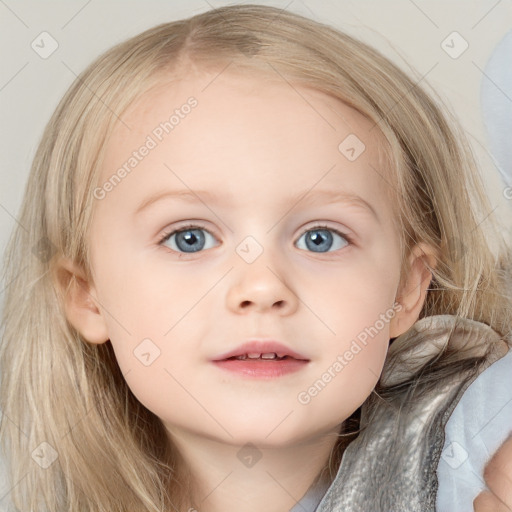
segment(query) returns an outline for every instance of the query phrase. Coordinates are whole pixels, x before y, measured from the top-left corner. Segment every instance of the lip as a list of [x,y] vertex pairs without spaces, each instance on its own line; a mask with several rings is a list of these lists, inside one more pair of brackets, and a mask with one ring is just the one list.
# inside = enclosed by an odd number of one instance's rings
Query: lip
[[[273,340],[256,340],[252,339],[240,345],[234,349],[218,356],[211,361],[219,368],[240,376],[261,379],[271,379],[299,371],[307,366],[310,361],[307,357],[289,348],[285,345]],[[239,356],[250,353],[258,353],[262,354],[274,352],[280,357],[289,356],[285,359],[281,360],[249,359],[241,360],[228,358]]]
[[[267,353],[276,353],[278,357],[288,356],[293,359],[304,362],[310,361],[307,357],[289,348],[283,344],[273,340],[249,340],[230,351],[215,357],[212,361],[215,362],[223,361],[233,357],[239,356],[250,353],[258,353],[262,354]],[[276,364],[277,362],[270,361],[270,363]],[[248,363],[252,364],[255,362],[250,362]]]
[[217,367],[223,370],[242,377],[249,378],[263,379],[268,380],[294,373],[306,367],[310,362],[306,360],[290,359],[285,359],[280,361],[272,360],[248,360],[227,359],[213,362]]

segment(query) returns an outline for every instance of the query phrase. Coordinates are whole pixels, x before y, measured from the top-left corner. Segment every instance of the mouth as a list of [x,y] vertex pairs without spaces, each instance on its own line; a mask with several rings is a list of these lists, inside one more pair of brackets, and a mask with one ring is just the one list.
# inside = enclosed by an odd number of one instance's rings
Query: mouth
[[212,360],[214,362],[239,360],[237,361],[255,362],[259,361],[274,362],[294,360],[308,362],[308,358],[283,344],[272,340],[250,340],[230,351],[220,355]]
[[293,357],[288,355],[281,356],[281,357],[276,354],[278,353],[266,353],[262,354],[254,353],[250,353],[241,355],[237,356],[234,356],[224,359],[224,361],[229,360],[258,361],[271,361],[294,360],[298,360]]
[[238,349],[238,354],[227,354],[223,357],[216,360],[212,361],[217,367],[238,377],[268,380],[294,373],[308,366],[309,360],[297,353],[289,354],[290,350],[282,347],[277,348],[278,352],[268,351],[263,352],[259,351],[252,351],[242,352]]

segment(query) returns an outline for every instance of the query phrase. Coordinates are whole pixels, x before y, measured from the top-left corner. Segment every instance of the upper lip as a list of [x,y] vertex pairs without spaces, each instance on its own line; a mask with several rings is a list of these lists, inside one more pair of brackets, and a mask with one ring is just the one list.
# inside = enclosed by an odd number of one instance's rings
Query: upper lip
[[250,340],[238,346],[232,350],[215,357],[212,361],[218,361],[250,353],[257,353],[261,354],[270,353],[276,353],[278,357],[289,356],[299,360],[303,360],[310,361],[307,357],[289,348],[283,344],[273,340]]

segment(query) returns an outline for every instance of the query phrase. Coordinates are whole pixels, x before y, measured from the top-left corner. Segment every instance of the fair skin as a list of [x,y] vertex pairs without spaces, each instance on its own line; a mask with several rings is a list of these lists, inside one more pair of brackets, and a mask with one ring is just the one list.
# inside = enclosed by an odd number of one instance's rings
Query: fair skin
[[[295,505],[325,465],[342,422],[365,401],[374,387],[383,367],[390,339],[406,331],[418,318],[431,277],[423,262],[435,263],[425,246],[416,246],[409,258],[411,271],[401,289],[399,239],[393,220],[391,193],[378,157],[379,135],[368,120],[344,104],[312,89],[290,85],[277,77],[273,82],[219,71],[196,73],[147,93],[126,112],[110,138],[99,184],[103,184],[172,112],[193,95],[199,103],[104,199],[96,201],[90,234],[92,281],[86,282],[84,271],[65,261],[62,266],[81,278],[81,286],[73,289],[66,304],[67,317],[89,343],[111,342],[127,383],[139,401],[159,417],[194,475],[194,505],[201,512],[224,512],[233,510],[281,512]],[[226,373],[213,365],[209,360],[255,336],[272,338],[307,356],[309,363],[299,372],[268,380],[256,380]],[[310,387],[365,328],[372,326],[398,300],[403,306],[329,384],[307,404],[298,403],[297,395]],[[181,228],[192,220],[205,237],[205,246],[193,253],[184,253],[176,235],[159,246],[158,241],[167,232]],[[318,223],[352,236],[352,244],[331,230],[332,243],[317,253],[306,246],[306,236],[326,232],[313,229]],[[188,202],[174,197],[161,200],[136,215],[136,208],[156,192],[192,189],[202,199]],[[349,134],[354,134],[366,144],[365,152],[351,162],[337,148]],[[160,356],[147,367],[134,356],[134,350],[147,337],[160,349]],[[323,189],[357,194],[375,210],[338,200],[329,204],[320,194]],[[242,259],[236,248],[250,235],[264,251],[250,264]],[[261,459],[247,468],[236,455],[248,442],[257,446]],[[220,198],[205,197],[204,190]]]

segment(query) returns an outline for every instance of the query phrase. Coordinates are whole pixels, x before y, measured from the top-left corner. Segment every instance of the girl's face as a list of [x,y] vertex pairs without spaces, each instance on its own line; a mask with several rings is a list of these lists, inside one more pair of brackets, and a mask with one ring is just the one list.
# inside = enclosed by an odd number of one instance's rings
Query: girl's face
[[[393,331],[395,302],[400,274],[399,240],[393,221],[389,180],[378,156],[378,130],[355,110],[320,92],[278,80],[272,81],[238,75],[226,70],[220,74],[199,74],[155,88],[136,102],[122,118],[109,141],[98,189],[90,235],[93,282],[91,292],[96,299],[102,324],[130,388],[141,403],[161,418],[170,433],[188,433],[239,445],[251,441],[259,446],[284,445],[334,431],[368,397],[379,378]],[[212,361],[252,339],[273,339],[308,359],[296,371],[275,377],[249,376],[222,368]]]

